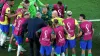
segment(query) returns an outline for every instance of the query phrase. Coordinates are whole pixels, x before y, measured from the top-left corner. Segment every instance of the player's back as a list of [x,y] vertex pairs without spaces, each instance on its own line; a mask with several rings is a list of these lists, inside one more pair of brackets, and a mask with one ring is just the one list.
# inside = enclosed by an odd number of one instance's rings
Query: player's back
[[88,40],[92,39],[93,32],[92,27],[92,22],[86,21],[85,21],[81,23],[80,26],[81,29],[83,33],[83,37],[85,38],[82,39],[86,40]]
[[59,27],[55,27],[54,30],[54,31],[56,35],[56,44],[59,46],[61,46],[65,44],[65,39],[64,30],[63,26],[57,26]]
[[64,19],[64,21],[63,21],[65,25],[66,29],[71,36],[72,38],[74,36],[75,32],[75,19],[71,18],[66,18],[68,19]]
[[47,27],[43,27],[41,30],[40,41],[41,45],[46,46],[50,46],[51,45],[50,42],[51,38],[52,28],[48,26]]
[[62,18],[64,18],[64,5],[59,6],[58,4],[54,4],[53,7],[53,9],[57,11],[58,12],[58,16]]

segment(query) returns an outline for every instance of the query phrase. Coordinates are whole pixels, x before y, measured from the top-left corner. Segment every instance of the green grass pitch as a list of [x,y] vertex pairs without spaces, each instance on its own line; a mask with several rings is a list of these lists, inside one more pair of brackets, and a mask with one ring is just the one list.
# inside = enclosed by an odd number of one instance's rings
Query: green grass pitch
[[[93,20],[91,19],[100,19],[100,0],[60,0],[63,1],[64,4],[68,5],[68,10],[71,10],[73,13],[73,17],[77,19],[78,20],[80,12],[81,13],[87,14],[86,15],[87,19]],[[93,26],[95,31],[94,33],[93,40],[93,49],[92,47],[93,56],[100,56],[100,37],[99,39],[100,35],[100,27],[99,29],[100,25],[99,26],[100,22],[93,22]],[[0,56],[16,56],[16,51],[8,53],[7,50],[8,49],[0,49]],[[54,4],[59,0],[41,0],[44,4],[48,4],[46,3],[50,4]],[[77,42],[76,48],[77,56],[80,56],[81,54],[81,50],[79,44],[79,39]],[[23,47],[25,47],[26,50],[27,48],[27,52],[25,52],[23,56],[29,56],[29,47],[28,46],[29,44],[24,43],[27,44]],[[15,4],[13,8],[11,9],[16,10],[17,8],[17,7],[21,1],[22,0],[15,0]],[[71,51],[69,51],[69,56],[71,56]]]

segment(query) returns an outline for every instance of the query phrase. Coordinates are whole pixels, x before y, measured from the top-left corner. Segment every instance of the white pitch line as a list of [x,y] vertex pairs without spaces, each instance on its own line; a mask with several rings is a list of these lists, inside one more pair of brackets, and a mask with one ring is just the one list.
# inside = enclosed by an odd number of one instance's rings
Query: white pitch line
[[[92,22],[96,22],[100,21],[100,19],[95,19],[91,20],[87,20]],[[12,26],[12,24],[9,25]],[[82,21],[77,21],[80,22]]]
[[[96,22],[100,21],[100,19],[96,19],[92,20],[87,20],[92,22]],[[80,22],[79,20],[78,22]]]

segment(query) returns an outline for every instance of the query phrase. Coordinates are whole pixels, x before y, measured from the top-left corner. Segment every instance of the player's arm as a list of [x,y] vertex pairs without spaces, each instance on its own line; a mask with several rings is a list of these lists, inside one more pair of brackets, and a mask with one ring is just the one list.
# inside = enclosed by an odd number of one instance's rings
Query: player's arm
[[37,32],[36,30],[36,36],[39,37],[39,33],[41,33],[41,29],[40,28]]
[[68,33],[68,31],[66,29],[65,25],[63,26],[64,28],[65,33],[69,34]]
[[16,26],[18,21],[16,19],[13,25],[14,26]]
[[39,8],[37,4],[35,2],[34,5],[36,8],[38,12]]
[[81,29],[77,36],[78,38],[82,36],[82,31]]
[[67,32],[66,27],[64,23],[63,24],[64,31],[67,35],[68,34],[68,30]]
[[11,15],[10,8],[7,8],[6,11],[6,13],[9,18],[17,16],[19,14],[15,14]]

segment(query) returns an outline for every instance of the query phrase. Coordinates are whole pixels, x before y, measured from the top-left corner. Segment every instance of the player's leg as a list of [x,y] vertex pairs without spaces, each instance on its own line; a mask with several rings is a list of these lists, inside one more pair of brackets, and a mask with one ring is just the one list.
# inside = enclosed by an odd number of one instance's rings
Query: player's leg
[[70,41],[66,40],[65,47],[65,56],[68,56],[68,42]]
[[0,23],[0,46],[1,44],[1,40],[2,36],[1,33],[2,35],[1,25]]
[[9,43],[8,52],[10,52],[12,48],[12,43],[14,36],[14,26],[12,24],[12,33]]
[[80,48],[82,49],[81,56],[85,56],[85,53],[87,42],[83,40],[81,40],[80,43]]
[[88,56],[92,56],[92,50],[91,52],[92,46],[92,40],[89,40],[87,44],[88,54]]
[[15,34],[16,39],[18,43],[17,55],[18,56],[19,56],[21,51],[27,51],[22,47],[23,39],[21,36],[16,36]]
[[45,48],[46,52],[46,56],[51,56],[52,48],[52,46],[46,46]]
[[92,52],[90,48],[88,51],[88,56],[92,56]]
[[76,56],[76,53],[75,48],[72,48],[72,56]]
[[72,49],[72,56],[76,56],[76,51],[75,50],[76,44],[76,40],[75,39],[73,40],[69,40],[69,44],[71,49]]
[[10,39],[8,50],[8,52],[10,52],[12,48],[12,41],[14,37],[13,33]]
[[40,50],[40,52],[41,56],[45,56],[44,55],[45,51],[44,53],[45,49],[44,46],[41,45]]
[[1,46],[3,46],[6,40],[7,36],[9,32],[9,25],[2,25],[2,37],[1,42]]
[[7,35],[5,33],[2,33],[1,37],[2,35],[1,42],[1,46],[3,46],[5,41],[6,41]]
[[61,56],[65,56],[65,49],[64,44],[61,49]]
[[61,46],[56,45],[55,48],[56,56],[60,56],[61,54]]
[[1,47],[1,43],[3,34],[3,25],[0,24],[0,45]]
[[81,56],[85,56],[85,50],[82,49],[82,51]]

